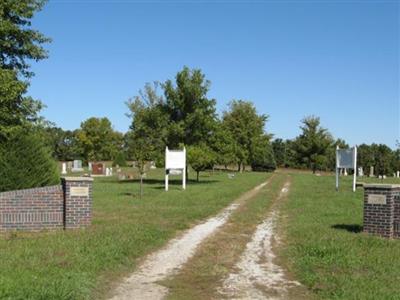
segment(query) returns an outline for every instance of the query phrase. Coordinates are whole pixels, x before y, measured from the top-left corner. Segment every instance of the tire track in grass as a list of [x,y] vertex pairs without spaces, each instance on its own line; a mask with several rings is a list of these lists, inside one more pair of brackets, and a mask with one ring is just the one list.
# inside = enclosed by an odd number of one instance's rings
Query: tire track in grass
[[278,217],[278,208],[279,202],[288,194],[290,183],[286,181],[279,195],[272,206],[269,214],[265,220],[257,226],[251,240],[247,243],[246,248],[237,264],[234,266],[237,271],[228,275],[219,291],[221,295],[230,299],[287,299],[291,288],[300,286],[299,282],[288,279],[283,268],[275,263],[276,254],[273,251],[273,244],[276,232],[276,228]]
[[168,288],[159,284],[159,281],[164,280],[168,277],[177,273],[182,267],[193,255],[198,245],[219,228],[225,224],[232,213],[239,207],[249,199],[255,196],[272,178],[271,176],[267,181],[245,193],[215,217],[210,218],[205,222],[194,227],[188,230],[181,236],[172,240],[162,249],[148,256],[146,260],[139,266],[137,270],[122,282],[115,290],[112,300],[131,299],[162,299],[168,294]]

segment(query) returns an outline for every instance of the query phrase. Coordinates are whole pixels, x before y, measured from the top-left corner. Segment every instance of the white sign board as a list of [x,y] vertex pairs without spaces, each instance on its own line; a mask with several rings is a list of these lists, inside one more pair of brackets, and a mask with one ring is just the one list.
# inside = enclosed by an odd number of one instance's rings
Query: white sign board
[[89,196],[89,188],[87,187],[70,187],[70,194],[71,198],[73,196],[81,197],[82,196]]
[[168,191],[169,177],[170,173],[172,175],[177,172],[175,171],[181,171],[182,175],[182,186],[184,190],[186,187],[186,149],[180,150],[169,150],[167,146],[166,148],[165,157],[165,167],[166,171],[165,176],[165,190]]
[[186,155],[185,151],[168,150],[168,147],[166,150],[166,163],[165,161],[166,167],[164,168],[169,169],[184,169],[186,166]]
[[336,152],[336,190],[338,190],[339,186],[339,169],[344,168],[346,172],[347,167],[348,168],[354,170],[353,181],[353,191],[355,191],[356,187],[357,165],[357,148],[355,145],[355,147],[348,149],[339,149],[339,147],[337,147]]

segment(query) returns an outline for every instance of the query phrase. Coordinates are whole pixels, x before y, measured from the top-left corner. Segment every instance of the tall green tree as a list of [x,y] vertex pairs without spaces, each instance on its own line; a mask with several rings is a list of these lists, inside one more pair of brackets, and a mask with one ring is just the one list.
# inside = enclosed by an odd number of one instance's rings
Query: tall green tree
[[77,132],[76,136],[78,145],[80,152],[85,160],[113,160],[117,153],[123,149],[123,134],[113,130],[111,123],[107,118],[98,118],[92,117],[81,123],[81,128]]
[[[134,139],[141,139],[146,140],[146,151],[148,152],[147,159],[156,161],[157,165],[162,165],[164,158],[164,151],[167,144],[169,124],[168,116],[165,111],[164,106],[165,105],[164,98],[158,94],[159,83],[155,82],[152,84],[146,84],[143,90],[139,91],[140,94],[131,99],[126,103],[130,111],[128,115],[132,120],[129,133],[127,136],[128,140],[128,148],[135,147]],[[131,153],[138,151],[135,149],[128,149]]]
[[264,128],[265,124],[268,119],[268,116],[263,114],[259,115],[256,110],[254,104],[248,101],[238,100],[234,100],[230,102],[228,111],[224,111],[222,121],[223,125],[231,134],[235,141],[236,147],[235,146],[238,170],[244,169],[244,165],[250,162],[252,155],[252,149],[254,149],[254,144],[260,137],[264,135]]
[[276,162],[277,166],[282,167],[284,167],[286,162],[286,144],[282,139],[278,138],[278,139],[273,140],[271,144],[273,149],[274,155]]
[[199,144],[201,145],[197,145],[189,146],[187,151],[188,161],[192,168],[196,171],[196,176],[198,182],[199,180],[199,174],[201,171],[205,171],[207,169],[212,168],[215,162],[215,154],[209,147],[204,144]]
[[46,1],[40,0],[2,0],[0,3],[0,139],[4,140],[11,134],[13,130],[21,126],[27,126],[38,119],[38,113],[43,105],[40,102],[26,95],[30,77],[34,75],[28,62],[33,60],[38,61],[47,57],[47,51],[41,46],[51,40],[38,31],[31,28],[31,20],[36,12],[41,10]]
[[215,105],[216,101],[207,97],[210,85],[210,81],[206,80],[204,75],[200,69],[191,69],[184,67],[182,71],[178,72],[174,82],[168,79],[163,85],[165,100],[164,109],[167,114],[169,122],[168,135],[168,147],[173,148],[182,143],[186,145],[194,145],[204,143],[209,146],[211,138],[215,131],[217,118]]
[[294,144],[294,148],[298,157],[298,161],[308,168],[312,169],[313,173],[314,173],[324,165],[326,165],[328,159],[327,155],[329,148],[333,146],[333,138],[326,128],[321,127],[319,118],[314,116],[310,116],[303,119],[301,128],[302,132],[295,140]]

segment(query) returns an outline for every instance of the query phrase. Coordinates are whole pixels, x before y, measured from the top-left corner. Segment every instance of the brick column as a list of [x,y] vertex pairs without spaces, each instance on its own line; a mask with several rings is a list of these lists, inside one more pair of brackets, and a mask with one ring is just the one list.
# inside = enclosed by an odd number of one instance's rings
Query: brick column
[[400,195],[400,185],[382,184],[364,184],[364,222],[363,231],[369,233],[391,238],[400,236]]
[[91,224],[92,196],[92,186],[93,178],[87,177],[67,177],[62,179],[63,188],[64,192],[64,225],[65,229],[69,229],[86,227]]

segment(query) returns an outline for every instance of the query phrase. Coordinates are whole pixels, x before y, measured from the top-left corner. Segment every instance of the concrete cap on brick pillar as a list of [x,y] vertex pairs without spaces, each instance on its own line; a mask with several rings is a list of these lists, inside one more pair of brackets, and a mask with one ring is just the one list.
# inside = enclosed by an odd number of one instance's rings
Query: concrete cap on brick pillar
[[364,184],[364,188],[368,188],[381,189],[391,189],[400,188],[400,184],[383,184],[373,183],[371,184]]
[[93,178],[91,177],[62,177],[62,180],[69,181],[93,181]]

